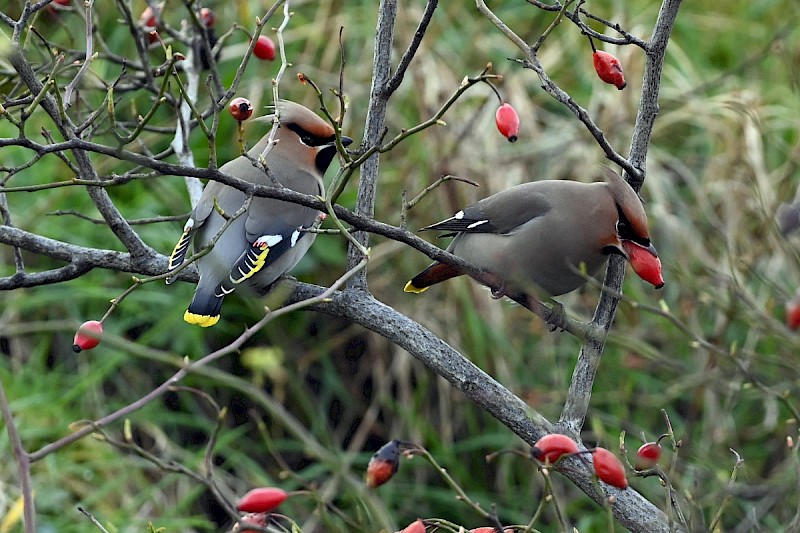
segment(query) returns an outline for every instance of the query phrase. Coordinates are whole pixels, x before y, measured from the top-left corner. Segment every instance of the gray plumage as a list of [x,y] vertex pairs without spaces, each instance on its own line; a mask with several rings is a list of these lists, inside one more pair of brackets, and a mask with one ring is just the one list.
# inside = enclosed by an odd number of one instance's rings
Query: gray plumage
[[[200,277],[194,297],[184,316],[187,322],[205,327],[214,325],[219,319],[221,306],[225,296],[242,284],[259,289],[267,288],[299,262],[314,241],[316,234],[307,230],[315,226],[322,214],[317,210],[276,199],[253,197],[247,210],[235,219],[220,233],[228,218],[232,217],[245,205],[246,195],[237,189],[211,180],[206,186],[184,229],[183,234],[170,257],[169,270],[177,269],[185,259],[191,243],[198,252],[218,238],[212,249],[197,261]],[[310,195],[323,195],[323,175],[335,155],[334,129],[309,109],[292,102],[280,101],[280,126],[275,137],[277,142],[267,154],[266,166],[281,185],[298,192]],[[221,166],[220,171],[256,184],[272,185],[269,176],[254,166],[248,158],[241,156]],[[267,145],[269,136],[265,136],[247,153],[257,160]],[[349,144],[350,140],[342,137],[344,144]]]
[[[561,180],[547,180],[521,184],[486,198],[464,209],[451,218],[422,229],[447,231],[456,235],[447,250],[496,277],[502,286],[494,294],[497,298],[508,292],[534,292],[541,290],[551,297],[564,294],[579,287],[605,263],[609,254],[616,253],[628,257],[622,243],[626,238],[643,246],[655,256],[656,252],[650,243],[645,212],[640,200],[631,187],[617,174],[605,167],[606,182],[584,183]],[[432,285],[463,273],[459,269],[440,263],[434,263],[411,280],[405,287],[406,292],[421,292]]]

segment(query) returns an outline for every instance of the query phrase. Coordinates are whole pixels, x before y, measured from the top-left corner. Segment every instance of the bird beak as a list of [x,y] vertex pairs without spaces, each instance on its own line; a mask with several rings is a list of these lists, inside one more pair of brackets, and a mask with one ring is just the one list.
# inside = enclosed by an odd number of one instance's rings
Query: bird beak
[[658,257],[658,254],[655,248],[652,243],[648,243],[650,244],[646,247],[640,245],[643,249],[650,253],[653,257]]
[[353,143],[353,139],[349,137],[345,136],[341,136],[340,140],[341,140],[342,145],[346,147]]
[[626,254],[628,261],[637,275],[644,280],[650,283],[656,288],[660,288],[664,286],[661,263],[658,257],[656,250],[652,244],[648,246],[644,246],[624,238],[621,242]]

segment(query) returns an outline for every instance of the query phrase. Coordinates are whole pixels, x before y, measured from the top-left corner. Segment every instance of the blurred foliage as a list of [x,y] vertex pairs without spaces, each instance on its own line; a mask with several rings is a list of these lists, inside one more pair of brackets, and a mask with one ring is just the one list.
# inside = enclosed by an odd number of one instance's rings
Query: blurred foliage
[[[800,284],[799,237],[782,238],[772,220],[778,203],[791,200],[800,182],[800,7],[790,0],[684,2],[669,49],[643,195],[668,285],[658,293],[630,275],[597,379],[583,439],[615,450],[622,430],[629,450],[665,432],[664,409],[682,446],[662,461],[678,491],[683,511],[703,530],[730,494],[720,531],[789,530],[798,526],[798,456],[786,443],[787,435],[797,439],[798,337],[783,325],[784,305]],[[206,392],[228,410],[214,450],[215,476],[230,501],[257,485],[313,491],[291,497],[280,509],[308,531],[372,531],[396,529],[419,517],[439,517],[474,528],[482,523],[423,461],[405,461],[392,482],[372,492],[363,487],[363,471],[371,452],[393,437],[423,444],[477,502],[496,505],[503,523],[527,523],[543,495],[543,482],[530,461],[506,454],[487,464],[486,453],[523,446],[517,437],[396,346],[340,319],[299,312],[271,323],[243,351],[185,379],[183,384]],[[540,90],[534,74],[509,61],[516,49],[466,2],[442,2],[387,116],[390,135],[430,117],[466,75],[476,75],[489,61],[505,79],[498,88],[524,118],[519,142],[511,145],[493,129],[496,96],[484,85],[469,91],[445,116],[446,125],[416,135],[382,157],[377,218],[398,225],[403,190],[413,195],[444,173],[478,180],[480,189],[448,181],[408,214],[411,229],[442,219],[466,203],[526,180],[549,178],[591,179],[603,157],[580,123]],[[32,451],[68,433],[73,422],[100,417],[139,398],[171,376],[186,355],[193,359],[226,345],[262,316],[265,302],[238,296],[226,300],[222,321],[210,331],[189,326],[180,319],[194,287],[144,285],[110,317],[105,329],[116,337],[90,352],[71,353],[71,334],[81,321],[99,318],[131,281],[127,274],[95,270],[75,281],[0,294],[0,321],[17,333],[0,338],[0,374],[25,444]],[[459,278],[418,296],[403,294],[402,286],[428,259],[384,238],[373,238],[369,282],[374,295],[431,329],[553,421],[562,407],[579,343],[565,334],[552,333],[527,311],[490,298],[487,291]],[[33,465],[40,532],[69,533],[91,529],[75,506],[84,506],[112,531],[144,531],[148,522],[170,531],[219,531],[227,522],[220,506],[199,483],[88,437]],[[376,1],[292,1],[294,15],[285,33],[290,67],[280,95],[313,106],[316,97],[293,77],[303,71],[326,90],[338,85],[339,50],[334,38],[343,26],[345,91],[351,103],[343,132],[359,140],[369,94]],[[636,114],[644,56],[634,46],[613,50],[626,69],[629,87],[620,92],[594,78],[588,41],[566,22],[551,35],[540,53],[550,76],[587,109],[618,151],[625,154]],[[216,424],[216,412],[202,395],[178,389],[130,416],[136,442],[157,456],[202,472],[206,444]],[[98,217],[83,188],[66,187],[7,197],[15,226],[49,237],[98,248],[119,246],[105,226],[54,211],[65,210]],[[157,176],[111,189],[115,204],[129,219],[189,213],[188,198],[182,178]],[[328,285],[343,271],[345,241],[323,234],[294,273],[300,279]],[[582,532],[607,530],[607,515],[561,477],[553,476],[557,500],[570,524]],[[586,5],[594,12],[647,39],[659,6],[654,2],[603,0]],[[82,13],[76,7],[41,11],[31,24],[52,43],[71,50],[82,47]],[[494,2],[496,13],[531,43],[553,18],[522,2]],[[120,55],[133,54],[133,38],[109,0],[98,0],[98,34]],[[271,102],[271,80],[280,65],[252,60],[238,92],[261,109]],[[211,2],[220,34],[234,22],[250,27],[266,7],[258,2]],[[8,182],[15,187],[71,179],[71,170],[53,154]],[[402,0],[396,25],[397,58],[410,40],[424,6],[423,0]],[[172,249],[182,222],[135,226],[146,243],[165,254]],[[231,82],[248,39],[235,32],[223,48],[219,67],[224,84]],[[0,462],[0,517],[5,515],[19,496],[14,462]],[[570,314],[589,319],[599,292],[590,287],[562,299]],[[220,163],[237,155],[235,123],[223,116],[216,150]],[[151,105],[152,94],[122,94],[117,112],[133,118]],[[665,492],[655,478],[632,479],[632,486],[665,510]],[[93,62],[90,80],[113,80],[121,67],[103,59]],[[96,153],[92,158],[101,174],[121,173],[131,165]],[[198,166],[207,164],[209,149],[200,131],[190,138]],[[23,164],[32,154],[20,148],[3,148],[4,167]],[[182,3],[167,0],[166,21],[177,28],[187,12]],[[25,52],[31,61],[47,63],[47,53],[32,34]],[[146,133],[141,137],[154,153],[167,148],[171,136]],[[558,527],[553,506],[547,506],[535,527],[547,532]],[[34,138],[48,122],[39,110],[28,120],[27,133]],[[0,276],[14,274],[12,250],[2,247]],[[44,257],[24,254],[32,271],[59,266]],[[730,447],[745,459],[735,484],[727,486],[734,460]],[[154,122],[174,128],[174,119],[165,106]],[[104,91],[85,91],[89,103],[102,106]],[[15,127],[0,119],[0,137],[16,136]],[[356,523],[346,523],[321,502],[334,504]],[[2,64],[0,91],[10,88],[8,65]],[[0,453],[10,458],[7,434],[1,432]],[[351,206],[356,195],[352,184],[340,202]],[[159,47],[149,51],[154,66],[164,61]],[[123,424],[114,424],[107,433],[121,440]],[[668,311],[682,326],[645,306]],[[15,17],[20,8],[16,0],[6,13]],[[132,1],[134,17],[145,2]]]

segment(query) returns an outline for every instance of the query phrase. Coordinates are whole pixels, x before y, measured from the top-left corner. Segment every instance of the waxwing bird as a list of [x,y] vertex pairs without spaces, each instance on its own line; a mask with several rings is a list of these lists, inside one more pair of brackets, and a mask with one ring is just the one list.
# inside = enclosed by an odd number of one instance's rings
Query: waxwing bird
[[[603,167],[605,182],[587,183],[559,180],[545,180],[518,185],[488,197],[458,212],[453,217],[422,229],[447,231],[456,236],[447,250],[497,278],[502,286],[492,293],[497,298],[517,292],[534,292],[538,289],[550,296],[562,295],[579,287],[605,263],[609,254],[621,254],[634,264],[637,273],[658,288],[662,286],[661,267],[656,251],[650,241],[644,208],[637,194],[621,177],[610,169]],[[437,283],[464,273],[457,268],[437,261],[407,283],[404,291],[418,293]]]
[[[218,322],[223,299],[240,285],[261,289],[267,288],[297,264],[314,241],[316,234],[310,231],[322,218],[320,212],[311,208],[275,199],[254,196],[241,216],[231,218],[245,206],[246,195],[237,189],[214,181],[209,181],[184,228],[183,233],[169,258],[168,271],[173,271],[183,264],[191,243],[196,251],[202,250],[216,240],[209,252],[197,260],[200,277],[193,299],[184,315],[185,322],[208,328]],[[334,128],[312,111],[298,104],[283,100],[278,103],[280,125],[275,136],[277,141],[265,158],[265,166],[280,184],[295,191],[310,195],[323,196],[323,176],[336,154]],[[272,185],[270,177],[243,155],[221,166],[220,171],[255,184]],[[267,134],[247,153],[256,159],[262,154],[269,141]],[[353,141],[341,136],[343,146]]]

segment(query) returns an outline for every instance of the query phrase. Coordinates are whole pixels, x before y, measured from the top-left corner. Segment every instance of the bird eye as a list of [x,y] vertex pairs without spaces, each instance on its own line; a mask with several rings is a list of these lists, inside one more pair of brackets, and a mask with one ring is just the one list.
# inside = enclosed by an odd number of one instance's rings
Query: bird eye
[[300,139],[302,143],[308,146],[312,146],[313,140],[312,136],[306,135],[301,135]]

